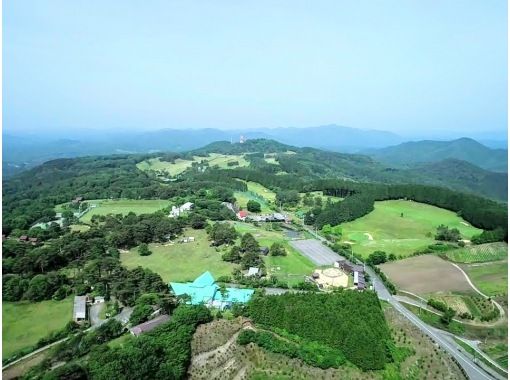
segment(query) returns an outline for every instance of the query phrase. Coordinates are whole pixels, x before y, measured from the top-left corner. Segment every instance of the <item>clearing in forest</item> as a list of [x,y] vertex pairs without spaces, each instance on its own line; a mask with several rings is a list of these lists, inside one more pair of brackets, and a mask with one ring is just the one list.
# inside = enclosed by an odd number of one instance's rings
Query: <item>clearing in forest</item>
[[2,329],[2,346],[3,348],[2,357],[7,358],[18,350],[32,346],[36,344],[38,340],[46,336],[50,333],[62,329],[72,319],[73,305],[73,297],[70,297],[60,301],[49,300],[38,302],[2,302],[2,309],[3,320]]
[[423,296],[433,293],[440,292],[446,293],[453,292],[471,293],[474,291],[462,273],[450,263],[434,255],[421,255],[405,259],[386,263],[379,267],[389,279],[399,289],[407,291]]
[[249,162],[244,157],[244,155],[227,155],[215,153],[211,153],[206,156],[193,156],[193,159],[188,160],[177,158],[173,162],[165,161],[161,161],[160,158],[154,158],[137,163],[137,168],[143,171],[153,170],[156,171],[166,171],[171,176],[175,176],[182,173],[187,169],[191,167],[194,162],[198,163],[203,160],[207,161],[210,167],[217,166],[222,169],[225,169],[248,166]]
[[[122,199],[118,200],[93,200],[87,201],[91,209],[80,218],[81,222],[90,223],[92,216],[95,215],[121,214],[125,215],[132,211],[136,214],[149,214],[170,206],[170,202],[165,200],[143,200]],[[95,205],[95,207],[91,206]]]
[[[205,271],[210,271],[215,278],[227,275],[231,275],[235,265],[222,260],[222,252],[211,247],[205,230],[199,230],[187,229],[175,242],[165,243],[149,244],[149,248],[153,253],[148,256],[140,256],[137,247],[133,248],[128,252],[122,253],[120,258],[123,265],[130,269],[136,268],[138,266],[150,269],[161,276],[164,282],[182,282],[194,279]],[[183,237],[193,237],[194,241],[186,243],[177,243]]]
[[342,240],[351,241],[354,252],[366,257],[375,250],[382,250],[389,254],[393,253],[397,256],[406,256],[435,243],[434,237],[438,226],[442,224],[452,228],[457,228],[464,239],[470,239],[474,235],[481,233],[481,230],[471,226],[463,224],[464,220],[453,212],[433,206],[417,202],[400,200],[375,202],[374,211],[354,221],[342,224],[343,235]]

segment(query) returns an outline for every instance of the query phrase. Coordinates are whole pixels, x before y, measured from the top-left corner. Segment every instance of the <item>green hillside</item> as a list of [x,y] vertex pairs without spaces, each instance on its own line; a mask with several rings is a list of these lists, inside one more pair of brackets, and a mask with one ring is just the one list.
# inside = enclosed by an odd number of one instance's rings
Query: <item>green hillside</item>
[[492,149],[485,146],[472,139],[466,138],[462,138],[451,141],[433,141],[429,140],[403,143],[398,145],[380,149],[369,152],[371,156],[380,161],[391,165],[406,166],[422,163],[439,161],[452,158],[453,159],[463,160],[488,170],[500,172],[507,172],[507,151],[503,149]]

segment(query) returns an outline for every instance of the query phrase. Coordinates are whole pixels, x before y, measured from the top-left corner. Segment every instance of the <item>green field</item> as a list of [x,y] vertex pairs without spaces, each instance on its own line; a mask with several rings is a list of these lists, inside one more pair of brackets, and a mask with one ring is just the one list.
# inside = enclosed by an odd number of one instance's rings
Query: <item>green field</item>
[[271,202],[274,202],[276,197],[276,193],[256,182],[248,181],[241,181],[246,183],[248,188],[248,191],[251,192],[255,193],[259,195],[263,198]]
[[[143,171],[153,170],[156,171],[166,171],[171,176],[175,176],[182,173],[187,169],[191,167],[193,162],[199,162],[203,160],[208,161],[210,167],[218,165],[217,166],[223,169],[248,166],[249,162],[244,157],[244,155],[226,155],[214,153],[210,153],[207,157],[195,156],[190,160],[177,159],[173,162],[161,161],[160,158],[155,158],[143,161],[137,164],[137,168]],[[228,162],[235,162],[239,162],[237,166],[228,166]]]
[[290,246],[285,236],[283,231],[268,231],[261,227],[257,227],[246,223],[234,222],[237,231],[242,234],[248,232],[252,233],[261,246],[265,246],[269,247],[275,242],[283,243],[287,251],[287,256],[274,257],[269,255],[264,258],[267,272],[267,274],[276,276],[280,281],[285,281],[290,284],[294,284],[302,281],[305,275],[310,275],[316,267],[309,259],[297,252],[294,248]]
[[268,202],[263,198],[254,193],[250,192],[235,192],[234,195],[236,199],[236,203],[239,208],[246,210],[247,208],[247,202],[250,200],[255,200],[261,204],[261,213],[269,213],[272,211],[269,206]]
[[501,242],[497,242],[495,243],[490,243],[478,245],[474,245],[450,251],[446,254],[449,260],[460,263],[469,263],[486,262],[502,260],[506,259],[508,256],[508,244]]
[[231,275],[232,271],[235,267],[233,264],[223,261],[221,257],[222,253],[217,252],[215,248],[210,246],[205,230],[195,230],[189,229],[184,232],[183,236],[196,238],[194,242],[169,245],[157,244],[149,244],[149,248],[153,253],[149,256],[140,256],[136,248],[131,249],[128,253],[121,253],[121,261],[123,265],[130,269],[140,266],[150,269],[160,275],[165,282],[193,280],[205,271],[210,271],[216,278],[225,275]]
[[480,264],[463,265],[462,267],[476,287],[483,293],[488,296],[505,295],[507,294],[508,284],[508,277],[507,260],[502,261]]
[[[443,224],[453,228],[458,228],[463,238],[470,239],[473,235],[481,233],[481,230],[468,225],[465,221],[453,212],[436,207],[411,201],[397,200],[375,202],[375,210],[367,215],[354,221],[342,224],[343,235],[341,240],[353,243],[354,252],[366,257],[375,250],[380,250],[397,255],[408,256],[417,250],[422,249],[435,242],[434,237],[438,225]],[[370,234],[373,240],[368,239]]]
[[56,331],[62,328],[72,319],[73,303],[73,296],[61,301],[55,301],[51,300],[34,303],[26,302],[2,302],[2,342],[3,348],[2,357],[6,358],[21,349],[35,345],[38,340],[46,336],[51,332]]
[[81,221],[89,224],[93,215],[122,214],[127,214],[132,211],[136,214],[149,214],[170,206],[170,202],[163,200],[138,200],[122,199],[120,200],[94,200],[88,201],[90,205],[95,205],[98,207],[95,207],[82,216]]

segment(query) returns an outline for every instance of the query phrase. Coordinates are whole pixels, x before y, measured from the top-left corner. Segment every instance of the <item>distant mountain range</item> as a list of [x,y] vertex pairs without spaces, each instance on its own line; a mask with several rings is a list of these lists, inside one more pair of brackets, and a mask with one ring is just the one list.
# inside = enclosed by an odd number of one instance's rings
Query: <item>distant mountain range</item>
[[[272,140],[260,139],[254,139],[242,144],[232,144],[226,141],[214,142],[202,148],[192,151],[193,154],[219,153],[224,154],[236,154],[256,152],[275,153],[279,167],[283,172],[303,178],[339,178],[367,182],[400,183],[411,183],[432,185],[450,188],[454,190],[481,195],[493,199],[507,201],[507,174],[488,171],[466,161],[450,158],[424,164],[411,165],[399,168],[382,163],[371,157],[365,155],[341,153],[306,147],[301,148],[280,143]],[[288,151],[295,152],[289,156]]]
[[376,130],[365,130],[335,125],[303,128],[271,128],[253,130],[187,129],[165,129],[141,133],[133,132],[117,132],[103,133],[96,131],[69,131],[70,138],[58,138],[44,134],[16,136],[3,133],[3,164],[4,176],[9,176],[55,158],[65,158],[103,154],[130,153],[150,153],[160,151],[182,152],[199,148],[212,142],[223,140],[237,142],[242,134],[247,139],[271,139],[297,147],[310,147],[339,152],[350,153],[362,152],[387,165],[401,169],[409,168],[415,165],[450,158],[464,160],[486,169],[503,172],[507,170],[506,150],[489,148],[471,139],[461,139],[447,142],[437,141],[405,142],[401,136],[388,132]]
[[447,159],[452,159],[463,160],[488,170],[499,172],[507,172],[508,163],[507,161],[508,153],[506,149],[492,149],[470,138],[462,138],[450,141],[434,141],[428,140],[413,142],[407,142],[394,146],[377,149],[365,150],[363,153],[367,154],[379,161],[388,164],[400,167],[410,167],[425,163],[436,162]]

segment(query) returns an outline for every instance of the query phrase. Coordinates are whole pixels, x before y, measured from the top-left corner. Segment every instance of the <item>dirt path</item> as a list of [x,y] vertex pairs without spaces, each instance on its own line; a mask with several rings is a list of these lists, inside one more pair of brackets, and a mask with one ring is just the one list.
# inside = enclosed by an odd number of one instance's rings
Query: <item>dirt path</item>
[[368,232],[363,234],[366,236],[367,236],[367,237],[369,241],[373,241],[374,240],[373,236],[369,233]]
[[493,299],[490,297],[481,292],[471,281],[469,277],[460,266],[456,265],[458,264],[451,263],[454,267],[458,269],[462,273],[469,284],[476,292],[486,299],[490,299],[493,304],[498,308],[500,315],[499,321],[503,320],[505,317],[505,312],[502,306]]

